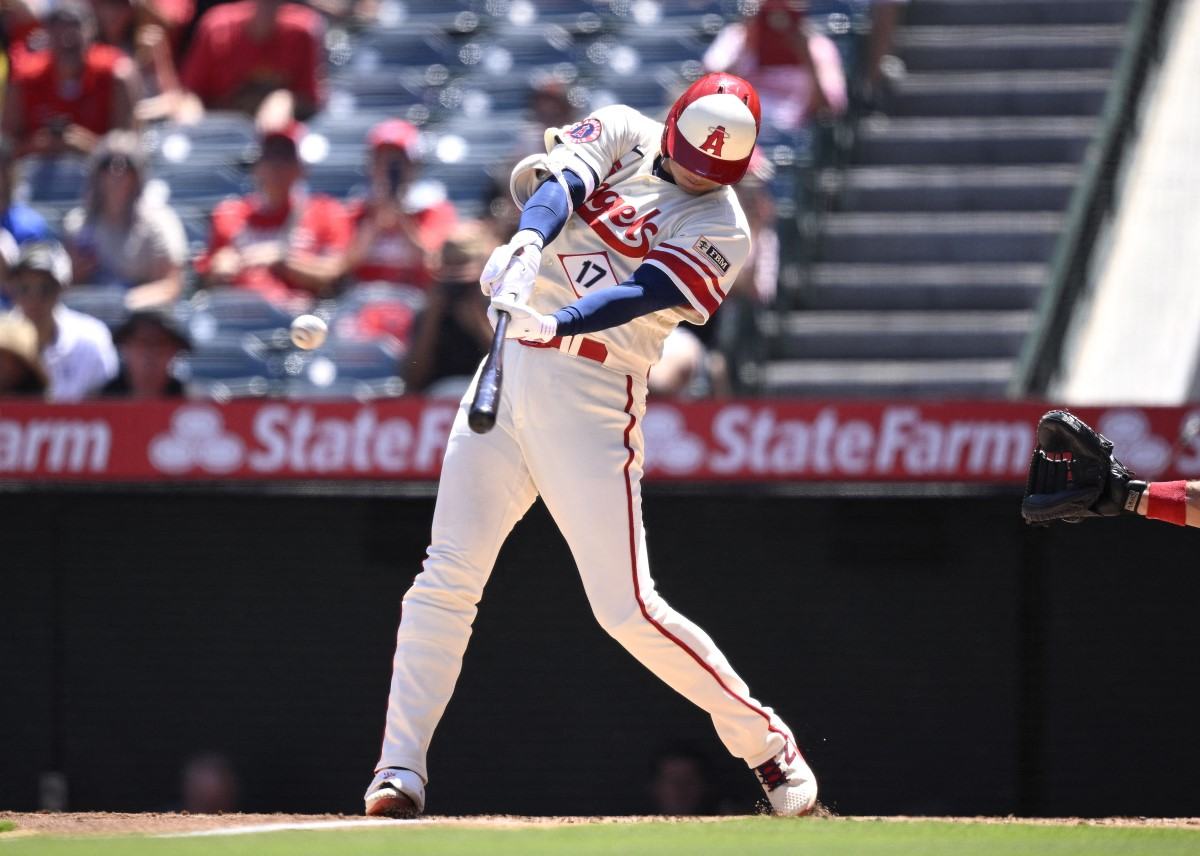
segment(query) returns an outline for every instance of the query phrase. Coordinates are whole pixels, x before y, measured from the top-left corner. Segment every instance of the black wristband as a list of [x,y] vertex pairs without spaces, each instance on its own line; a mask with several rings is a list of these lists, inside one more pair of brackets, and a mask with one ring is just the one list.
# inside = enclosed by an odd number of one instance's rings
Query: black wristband
[[1124,513],[1133,514],[1137,514],[1137,508],[1140,502],[1142,496],[1148,487],[1148,483],[1143,481],[1135,480],[1130,480],[1127,484],[1127,491],[1123,509]]

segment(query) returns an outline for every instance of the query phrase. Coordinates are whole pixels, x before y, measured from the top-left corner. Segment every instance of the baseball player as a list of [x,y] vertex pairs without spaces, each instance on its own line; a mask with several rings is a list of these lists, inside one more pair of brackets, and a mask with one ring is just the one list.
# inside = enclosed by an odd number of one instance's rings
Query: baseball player
[[1037,430],[1037,446],[1032,456],[1021,514],[1030,524],[1046,524],[1057,521],[1077,522],[1088,517],[1108,517],[1131,514],[1181,525],[1200,527],[1200,481],[1141,482],[1115,456],[1112,442],[1071,413],[1054,409],[1040,418]]
[[607,107],[574,125],[545,131],[546,152],[520,161],[511,175],[511,191],[523,213],[515,236],[492,253],[480,280],[495,312],[511,314],[504,353],[505,385],[493,431],[476,435],[468,429],[469,389],[459,409],[445,455],[427,559],[404,598],[381,757],[365,797],[367,815],[412,816],[424,809],[428,744],[454,688],[478,603],[502,542],[539,493],[569,544],[595,616],[605,630],[671,687],[710,714],[722,743],[755,772],[776,814],[800,815],[814,808],[817,784],[786,723],[755,698],[710,638],[658,596],[652,579],[640,508],[646,376],[669,332],[681,321],[705,322],[717,310],[750,250],[748,226],[731,187],[746,171],[761,123],[758,96],[748,82],[730,75],[712,74],[699,79],[674,103],[663,125],[625,106]]

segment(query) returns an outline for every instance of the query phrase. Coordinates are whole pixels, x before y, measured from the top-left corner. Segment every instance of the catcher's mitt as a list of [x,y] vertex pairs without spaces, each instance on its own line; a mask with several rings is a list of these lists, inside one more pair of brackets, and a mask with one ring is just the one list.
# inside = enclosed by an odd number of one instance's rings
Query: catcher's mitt
[[1135,474],[1114,457],[1112,442],[1070,413],[1054,409],[1040,419],[1037,429],[1037,448],[1033,451],[1021,512],[1028,524],[1046,524],[1059,520],[1078,522],[1086,517],[1109,516],[1135,512],[1147,483],[1131,479]]

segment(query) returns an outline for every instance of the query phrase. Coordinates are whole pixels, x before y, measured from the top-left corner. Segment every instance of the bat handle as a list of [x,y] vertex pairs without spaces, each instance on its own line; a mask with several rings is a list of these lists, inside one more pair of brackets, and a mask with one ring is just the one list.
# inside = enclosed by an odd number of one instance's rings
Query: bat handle
[[493,429],[497,416],[503,376],[503,348],[510,316],[508,312],[497,310],[497,321],[491,346],[480,373],[479,379],[468,415],[468,425],[474,433],[483,434]]

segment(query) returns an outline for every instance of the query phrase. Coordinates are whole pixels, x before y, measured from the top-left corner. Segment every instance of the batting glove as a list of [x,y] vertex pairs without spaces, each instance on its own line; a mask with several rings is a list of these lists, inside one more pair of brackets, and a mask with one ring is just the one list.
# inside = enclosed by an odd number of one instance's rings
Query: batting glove
[[542,238],[536,231],[526,229],[517,232],[508,243],[494,249],[486,264],[480,277],[481,290],[485,296],[494,297],[504,294],[521,303],[526,302],[531,294],[541,261]]
[[555,317],[538,313],[526,304],[503,296],[493,297],[488,310],[488,317],[495,329],[498,311],[508,312],[510,318],[505,338],[547,343],[558,334],[558,322]]

